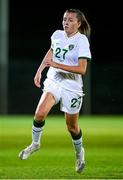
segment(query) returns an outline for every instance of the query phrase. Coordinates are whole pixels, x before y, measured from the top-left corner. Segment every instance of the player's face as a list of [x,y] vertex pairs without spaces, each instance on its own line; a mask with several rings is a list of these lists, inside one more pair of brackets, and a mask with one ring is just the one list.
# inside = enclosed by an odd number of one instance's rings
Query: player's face
[[80,27],[81,24],[78,20],[76,16],[76,13],[66,12],[63,17],[63,23],[62,21],[64,31],[66,32],[68,36],[72,36],[73,35],[77,32],[79,27]]

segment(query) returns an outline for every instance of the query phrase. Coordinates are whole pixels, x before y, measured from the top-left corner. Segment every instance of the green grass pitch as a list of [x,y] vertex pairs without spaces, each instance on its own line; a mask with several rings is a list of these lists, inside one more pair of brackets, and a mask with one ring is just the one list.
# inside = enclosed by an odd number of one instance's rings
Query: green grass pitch
[[31,129],[33,118],[33,116],[12,116],[0,116],[0,179],[122,179],[123,177],[123,116],[80,116],[79,122],[83,132],[83,141],[85,149],[85,154],[86,164],[85,168],[81,174],[77,174],[74,170],[75,155],[71,139],[66,127],[64,116],[60,115],[49,115],[46,121],[46,123],[42,138],[42,141],[40,150],[31,155],[27,160],[20,160],[18,157],[18,153],[24,148],[31,143]]

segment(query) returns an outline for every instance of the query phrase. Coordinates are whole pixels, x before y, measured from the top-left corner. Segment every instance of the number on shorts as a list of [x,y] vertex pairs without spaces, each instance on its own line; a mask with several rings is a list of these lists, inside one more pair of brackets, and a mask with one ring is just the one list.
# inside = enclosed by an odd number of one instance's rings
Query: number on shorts
[[79,98],[73,98],[71,101],[71,108],[74,108],[78,106],[79,107],[81,103],[81,96],[77,97]]

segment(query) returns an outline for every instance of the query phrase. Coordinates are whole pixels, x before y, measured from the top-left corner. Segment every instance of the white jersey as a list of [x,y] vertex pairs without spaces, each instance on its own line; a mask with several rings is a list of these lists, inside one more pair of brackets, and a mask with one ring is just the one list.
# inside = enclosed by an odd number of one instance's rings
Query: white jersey
[[[77,66],[78,64],[79,58],[91,59],[91,54],[87,37],[85,35],[78,32],[73,36],[68,38],[66,35],[65,31],[61,30],[57,30],[52,34],[51,39],[51,48],[53,51],[53,61],[54,61],[61,64],[72,66]],[[63,87],[65,89],[76,92],[82,92],[83,83],[82,79],[82,75],[75,73],[73,73],[59,69],[51,67],[50,67],[47,74],[48,79],[49,79],[59,84],[59,86]]]

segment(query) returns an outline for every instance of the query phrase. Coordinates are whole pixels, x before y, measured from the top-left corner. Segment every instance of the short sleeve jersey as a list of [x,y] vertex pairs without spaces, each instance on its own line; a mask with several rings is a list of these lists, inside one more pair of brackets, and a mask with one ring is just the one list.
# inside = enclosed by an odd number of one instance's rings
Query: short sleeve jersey
[[[86,36],[85,35],[78,32],[73,36],[68,38],[66,35],[65,31],[61,30],[57,30],[52,34],[51,39],[51,48],[53,52],[53,61],[57,62],[58,63],[70,66],[77,66],[78,64],[79,59],[82,58],[89,60],[91,59],[91,54],[88,40]],[[60,86],[68,90],[78,92],[82,92],[83,83],[82,79],[82,75],[75,73],[73,73],[59,69],[58,69],[51,67],[50,67],[47,74],[47,77],[52,80],[59,84],[59,86]]]

